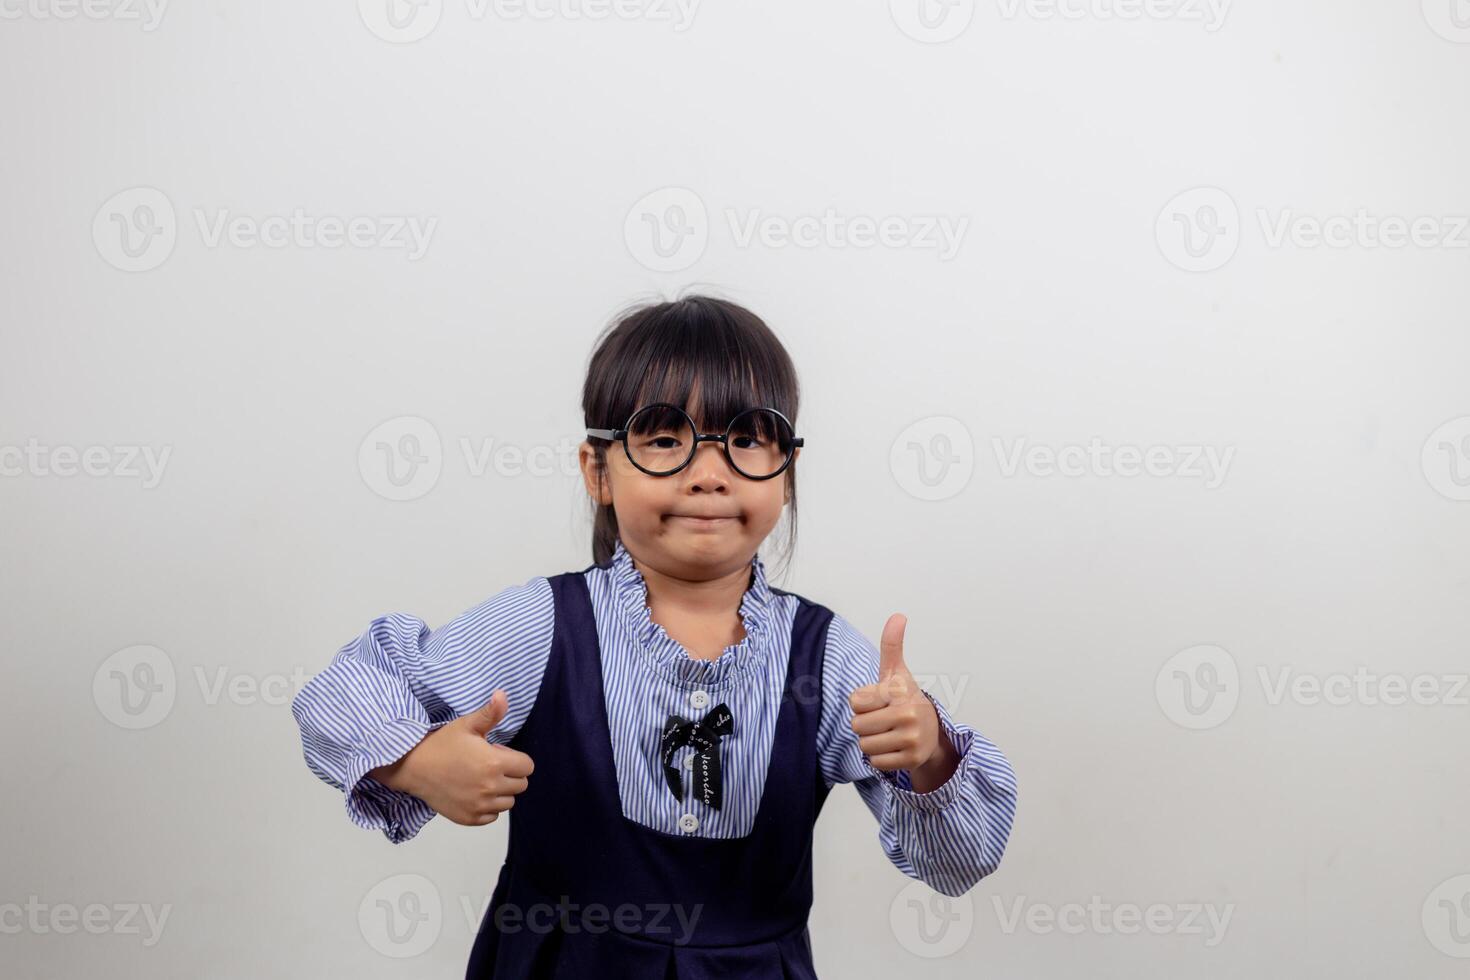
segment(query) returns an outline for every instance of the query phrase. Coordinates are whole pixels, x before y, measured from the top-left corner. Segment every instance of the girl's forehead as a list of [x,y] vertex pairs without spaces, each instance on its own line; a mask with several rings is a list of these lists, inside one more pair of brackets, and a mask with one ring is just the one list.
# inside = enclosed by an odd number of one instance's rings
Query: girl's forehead
[[[640,402],[640,406],[662,402],[678,406],[695,421],[696,425],[705,426],[712,424],[712,420],[704,416],[704,403],[697,385],[688,396],[682,400],[676,396],[652,394],[647,396]],[[724,406],[730,418],[746,409],[761,406],[755,391],[741,392],[737,403]],[[721,423],[729,420],[720,418]]]

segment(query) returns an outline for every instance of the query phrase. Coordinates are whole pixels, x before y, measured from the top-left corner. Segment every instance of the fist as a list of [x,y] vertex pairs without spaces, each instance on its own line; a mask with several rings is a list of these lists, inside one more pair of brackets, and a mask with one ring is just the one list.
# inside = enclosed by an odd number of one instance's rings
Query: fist
[[853,690],[849,699],[853,714],[850,725],[857,737],[860,749],[876,769],[887,771],[916,770],[937,755],[940,741],[940,725],[934,706],[924,694],[904,663],[902,640],[907,618],[895,613],[888,620],[882,633],[878,682]]
[[486,740],[490,732],[502,721],[508,710],[508,699],[503,690],[496,690],[487,703],[430,733],[396,763],[368,773],[386,785],[416,795],[435,811],[457,824],[475,826],[489,824],[514,806],[516,796],[525,791],[534,767],[531,757],[524,753]]

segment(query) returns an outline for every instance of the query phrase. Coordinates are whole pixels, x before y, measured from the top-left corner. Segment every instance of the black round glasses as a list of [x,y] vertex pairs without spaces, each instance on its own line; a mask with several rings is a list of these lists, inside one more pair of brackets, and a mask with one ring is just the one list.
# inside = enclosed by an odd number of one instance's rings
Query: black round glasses
[[698,433],[690,415],[671,403],[655,403],[638,409],[622,429],[587,429],[588,436],[611,441],[622,441],[628,458],[639,470],[654,476],[672,475],[690,464],[699,443],[709,441],[719,442],[732,469],[749,479],[764,480],[777,476],[787,468],[804,439],[794,436],[793,426],[783,414],[773,408],[751,408],[736,415],[723,434]]

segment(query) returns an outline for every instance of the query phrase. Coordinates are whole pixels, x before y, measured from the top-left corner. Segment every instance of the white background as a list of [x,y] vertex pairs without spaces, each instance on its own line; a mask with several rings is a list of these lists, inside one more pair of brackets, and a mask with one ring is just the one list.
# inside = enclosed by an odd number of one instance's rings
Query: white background
[[[393,35],[380,3],[174,2],[151,27],[141,6],[62,19],[65,0],[0,2],[0,270],[0,581],[6,762],[0,883],[0,959],[11,977],[458,977],[504,850],[506,824],[471,830],[438,819],[402,847],[349,824],[339,796],[307,772],[285,697],[379,614],[401,609],[438,625],[508,585],[590,564],[587,500],[575,477],[468,467],[461,442],[553,447],[579,438],[582,372],[596,331],[629,301],[707,288],[749,305],[783,337],[803,378],[800,546],[782,585],[833,607],[875,639],[891,612],[908,614],[908,664],[1013,761],[1020,807],[1003,867],[956,904],[914,908],[855,792],[839,787],[819,822],[813,948],[823,977],[1462,977],[1470,954],[1465,698],[1470,532],[1465,233],[1470,10],[1449,0],[1236,2],[1215,22],[1204,5],[1044,7],[1001,0],[928,9],[929,34],[910,3],[703,2],[684,24],[662,7],[598,19],[541,3],[549,18],[451,0],[419,12],[419,41]],[[298,209],[309,219],[435,220],[427,249],[210,243],[220,215],[257,222]],[[751,215],[788,223],[829,211],[840,220],[967,221],[959,249],[738,239]],[[439,479],[412,499],[392,501],[358,451],[379,424],[421,417],[442,440]],[[1017,445],[1065,452],[1096,437],[1106,448],[1161,446],[1180,468],[1129,477],[1088,464],[1075,476],[1005,462]],[[372,930],[376,897],[422,875],[443,905],[415,959]],[[639,201],[669,187],[705,209],[678,269],[657,272]],[[1436,240],[1394,248],[1355,230],[1341,247],[1310,243],[1310,226],[1364,211],[1369,221],[1430,219]],[[174,671],[161,716],[130,729],[111,673],[143,659]],[[1182,682],[1209,661],[1230,711],[1191,715]],[[41,453],[106,446],[104,475],[61,475]],[[1436,703],[1374,704],[1385,674],[1431,685]],[[169,908],[161,936],[129,931],[115,905]],[[1369,671],[1336,705],[1289,684]],[[131,474],[116,446],[170,454],[159,480]],[[1232,454],[1218,482],[1181,466],[1193,446]],[[50,917],[97,903],[109,908],[97,935]],[[1132,931],[1128,910],[1154,905],[1173,925]],[[161,231],[132,259],[118,221]]]

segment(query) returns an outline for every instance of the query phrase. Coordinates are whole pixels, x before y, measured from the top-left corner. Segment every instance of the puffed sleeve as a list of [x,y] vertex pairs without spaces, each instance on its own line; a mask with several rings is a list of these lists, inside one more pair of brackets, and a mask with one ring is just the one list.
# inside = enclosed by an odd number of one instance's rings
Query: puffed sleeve
[[323,671],[309,680],[292,700],[292,713],[299,727],[306,764],[320,779],[344,792],[348,817],[360,827],[382,830],[393,844],[412,838],[435,814],[421,799],[383,785],[365,773],[400,759],[431,731],[483,705],[497,688],[507,693],[508,714],[486,739],[493,743],[509,743],[529,716],[550,656],[555,608],[549,581],[540,577],[504,590],[435,630],[409,613],[392,613],[375,618],[363,633],[343,646]]
[[1014,818],[1017,789],[1013,768],[998,748],[975,729],[955,721],[932,693],[924,693],[935,706],[944,738],[949,738],[960,758],[955,770],[945,783],[925,794],[913,791],[908,771],[888,772],[875,769],[861,750],[850,724],[852,714],[849,699],[855,689],[878,682],[879,651],[847,621],[834,614],[827,636],[822,683],[822,710],[818,736],[820,764],[828,785],[852,781],[879,825],[879,840],[890,861],[904,873],[949,896],[960,896],[999,867]]

